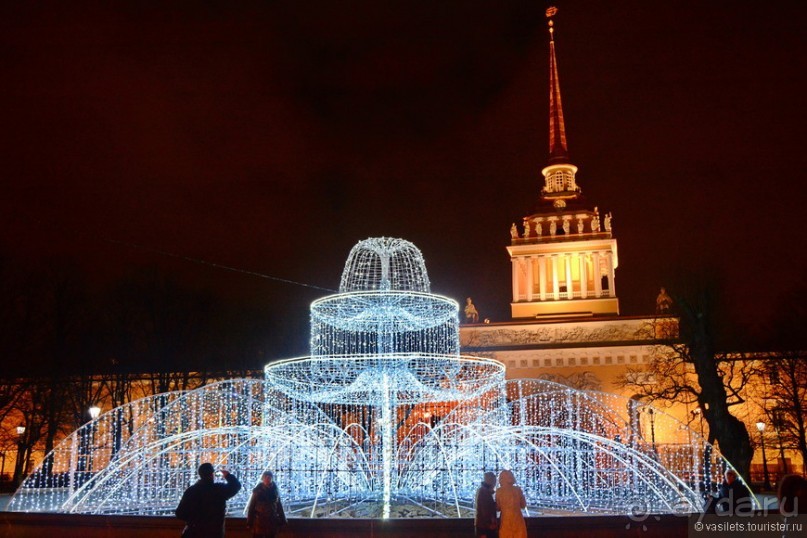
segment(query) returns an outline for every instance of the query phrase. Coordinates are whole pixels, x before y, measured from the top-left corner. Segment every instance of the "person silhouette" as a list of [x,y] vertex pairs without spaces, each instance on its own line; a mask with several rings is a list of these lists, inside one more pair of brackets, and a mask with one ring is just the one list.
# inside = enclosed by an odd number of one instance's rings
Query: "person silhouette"
[[515,485],[516,480],[512,472],[508,470],[502,470],[499,476],[499,487],[496,491],[496,504],[498,509],[501,513],[501,519],[499,531],[499,538],[527,538],[527,533],[526,524],[521,510],[526,507],[526,501],[523,492],[520,487]]
[[242,487],[237,477],[222,469],[221,473],[227,484],[217,483],[214,480],[215,469],[211,463],[202,463],[197,470],[199,477],[198,481],[186,489],[175,511],[177,517],[187,523],[182,535],[185,538],[224,538],[224,529],[226,510],[226,501],[236,495]]
[[286,523],[286,519],[283,506],[280,500],[278,488],[271,471],[264,471],[261,477],[261,481],[253,490],[247,508],[247,528],[251,530],[253,538],[274,538],[276,534]]
[[498,530],[499,524],[497,516],[497,509],[494,494],[496,482],[496,477],[494,473],[487,471],[484,475],[484,479],[477,491],[475,502],[475,519],[474,521],[476,536],[480,538],[498,538]]

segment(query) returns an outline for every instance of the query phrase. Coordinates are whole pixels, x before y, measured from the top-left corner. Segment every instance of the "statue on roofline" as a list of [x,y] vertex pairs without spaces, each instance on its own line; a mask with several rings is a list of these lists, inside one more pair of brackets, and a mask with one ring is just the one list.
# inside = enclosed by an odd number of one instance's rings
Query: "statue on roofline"
[[667,293],[665,288],[661,287],[658,295],[656,299],[656,314],[665,314],[669,313],[673,300]]
[[466,298],[466,305],[464,309],[466,323],[478,323],[479,319],[479,315],[477,310],[470,297]]

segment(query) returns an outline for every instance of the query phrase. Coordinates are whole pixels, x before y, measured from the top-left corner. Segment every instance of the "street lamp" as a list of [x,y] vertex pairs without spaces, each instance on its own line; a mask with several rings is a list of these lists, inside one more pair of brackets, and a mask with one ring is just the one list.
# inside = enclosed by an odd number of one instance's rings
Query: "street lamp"
[[653,452],[658,456],[658,452],[656,444],[655,427],[655,411],[653,407],[644,407],[644,411],[648,414],[650,418],[651,440]]
[[26,430],[26,425],[21,424],[16,427],[16,432],[18,437],[17,448],[17,454],[15,466],[14,480],[14,486],[17,487],[22,480],[27,466],[24,459],[26,459],[24,447],[24,437]]
[[701,438],[703,438],[703,419],[702,412],[700,407],[697,407],[691,411],[692,417],[693,415],[693,420],[697,418],[699,419],[699,429]]
[[771,487],[770,478],[767,465],[767,461],[766,457],[764,439],[764,432],[766,425],[764,422],[761,421],[756,423],[756,427],[760,434],[761,445],[763,464],[764,485],[765,491],[770,491]]
[[[95,440],[95,436],[96,424],[91,424],[89,432],[86,433],[85,442],[86,444],[85,449],[88,453],[84,455],[86,459],[84,467],[86,471],[91,472],[93,464],[93,452]],[[101,415],[101,408],[96,405],[92,405],[88,410],[90,416],[93,422]]]

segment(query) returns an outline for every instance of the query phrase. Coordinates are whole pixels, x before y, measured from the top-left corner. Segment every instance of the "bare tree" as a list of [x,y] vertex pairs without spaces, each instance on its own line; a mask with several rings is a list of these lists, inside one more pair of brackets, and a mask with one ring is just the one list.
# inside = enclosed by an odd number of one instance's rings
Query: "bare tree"
[[764,354],[763,365],[766,384],[765,398],[773,403],[773,407],[766,406],[766,412],[779,437],[781,447],[799,450],[803,465],[802,472],[807,475],[807,337],[804,333],[804,328],[807,321],[807,306],[803,299],[807,290],[807,282],[802,282],[794,292],[779,299],[773,318],[766,331],[768,337],[766,346],[773,351]]
[[714,287],[706,285],[687,295],[672,293],[675,308],[680,317],[680,328],[675,318],[666,316],[657,318],[649,328],[657,345],[649,364],[644,368],[630,368],[618,383],[637,390],[637,396],[650,401],[658,399],[698,406],[708,426],[708,439],[710,443],[717,442],[723,455],[748,479],[753,451],[746,425],[730,412],[731,407],[745,402],[743,390],[757,373],[754,364],[741,355],[719,351],[716,342],[717,313]]
[[776,430],[781,447],[798,450],[801,455],[803,466],[802,473],[807,474],[807,351],[786,351],[768,354],[763,362],[765,375],[770,381],[766,386],[766,399],[773,402],[773,407],[766,409],[770,422]]

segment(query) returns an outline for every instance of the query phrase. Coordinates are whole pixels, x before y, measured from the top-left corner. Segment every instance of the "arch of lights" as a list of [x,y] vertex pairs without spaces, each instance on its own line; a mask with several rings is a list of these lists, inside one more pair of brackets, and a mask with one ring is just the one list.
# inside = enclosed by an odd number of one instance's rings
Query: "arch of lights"
[[[13,495],[9,510],[115,514],[171,514],[185,488],[195,480],[195,467],[205,461],[234,470],[246,485],[257,482],[263,470],[273,469],[289,513],[301,517],[462,517],[472,515],[474,494],[484,472],[511,468],[523,488],[531,514],[700,512],[703,492],[715,487],[728,463],[694,431],[660,410],[616,395],[572,388],[544,380],[505,380],[503,365],[496,360],[459,355],[458,306],[454,300],[432,294],[422,255],[414,245],[401,239],[375,238],[359,242],[349,254],[338,292],[311,304],[311,356],[267,364],[264,379],[230,379],[188,391],[154,395],[111,410],[72,433],[53,450]],[[231,514],[243,513],[249,489],[245,488],[228,504]]]

